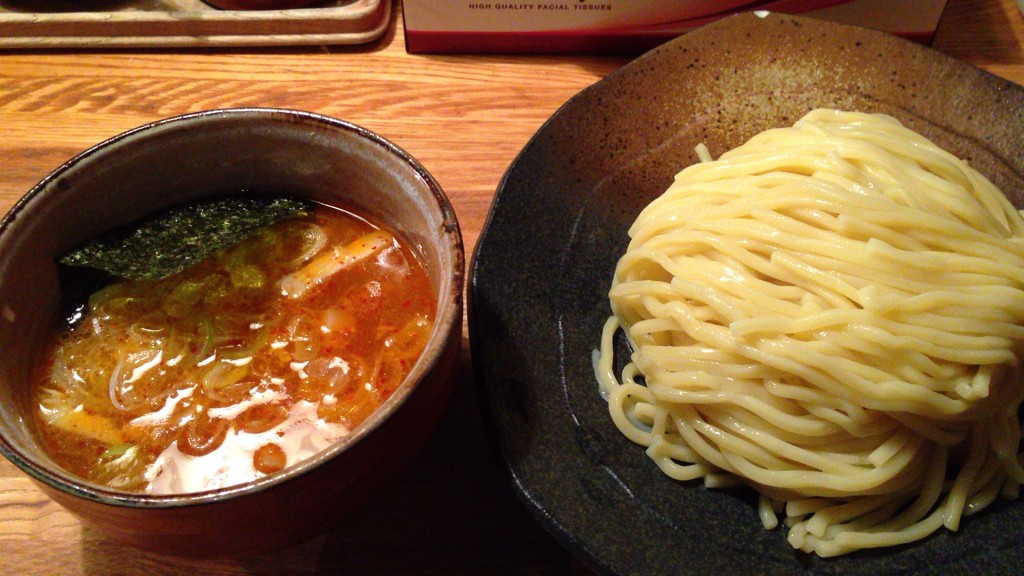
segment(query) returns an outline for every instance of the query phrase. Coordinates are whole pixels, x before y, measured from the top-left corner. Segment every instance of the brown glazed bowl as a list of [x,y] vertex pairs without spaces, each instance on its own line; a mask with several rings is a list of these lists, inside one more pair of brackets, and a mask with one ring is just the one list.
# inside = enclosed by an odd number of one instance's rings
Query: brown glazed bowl
[[[113,540],[164,553],[208,556],[264,551],[307,539],[330,528],[351,507],[366,500],[392,475],[410,463],[438,419],[451,390],[451,375],[461,345],[464,250],[456,215],[439,185],[415,159],[383,137],[347,122],[309,113],[274,109],[231,109],[197,113],[154,122],[107,140],[63,164],[20,199],[0,224],[0,451],[36,482],[47,495]],[[57,326],[61,296],[56,259],[67,250],[106,231],[177,204],[247,190],[283,191],[327,203],[357,207],[402,233],[420,253],[437,291],[437,319],[424,353],[400,388],[366,421],[345,438],[309,460],[246,484],[200,493],[161,496],[126,493],[91,484],[64,472],[43,450],[33,430],[28,380],[43,341]]]
[[[516,492],[536,519],[595,573],[609,575],[739,574],[821,576],[1020,574],[1024,565],[1024,501],[998,503],[964,520],[956,534],[945,529],[922,542],[824,559],[793,550],[783,529],[765,530],[757,516],[757,497],[752,489],[708,490],[700,482],[673,481],[613,425],[595,379],[592,355],[610,313],[608,291],[615,268],[629,241],[628,231],[642,209],[666,190],[677,172],[698,161],[694,148],[704,142],[715,157],[766,129],[789,125],[816,107],[887,113],[968,162],[1000,187],[1017,208],[1024,208],[1024,88],[933,50],[881,32],[797,16],[746,13],[725,18],[659,46],[577,94],[552,115],[523,148],[500,181],[470,267],[468,323],[474,373],[486,423]],[[629,357],[627,344],[620,340],[619,357]]]

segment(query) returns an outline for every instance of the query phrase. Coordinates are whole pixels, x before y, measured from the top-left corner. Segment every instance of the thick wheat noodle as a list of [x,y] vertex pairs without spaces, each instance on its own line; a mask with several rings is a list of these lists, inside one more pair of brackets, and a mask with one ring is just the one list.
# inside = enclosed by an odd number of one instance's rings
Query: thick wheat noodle
[[[721,486],[745,483],[762,493],[758,511],[766,528],[786,525],[790,545],[825,557],[921,540],[943,527],[956,531],[963,517],[985,508],[1000,497],[1016,498],[1023,480],[1019,410],[1024,394],[1020,364],[1024,351],[1024,218],[1000,190],[972,167],[885,115],[815,109],[791,127],[765,131],[714,161],[705,147],[698,147],[700,162],[681,171],[667,191],[644,209],[630,229],[630,245],[618,262],[609,295],[612,311],[595,354],[595,370],[615,425],[671,478]],[[622,371],[614,370],[614,337],[621,329],[633,351]]]

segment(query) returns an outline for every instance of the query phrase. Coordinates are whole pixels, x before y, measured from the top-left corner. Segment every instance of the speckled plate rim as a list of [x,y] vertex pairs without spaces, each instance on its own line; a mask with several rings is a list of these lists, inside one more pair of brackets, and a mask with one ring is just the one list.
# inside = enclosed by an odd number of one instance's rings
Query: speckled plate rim
[[705,141],[715,154],[768,127],[788,124],[812,107],[827,106],[889,113],[969,161],[1003,188],[1019,207],[1024,199],[1024,89],[927,48],[874,31],[776,14],[761,19],[749,14],[724,19],[653,50],[568,101],[541,127],[504,174],[471,262],[468,315],[473,364],[488,432],[522,501],[546,529],[590,567],[603,574],[701,574],[727,570],[735,573],[786,574],[1006,573],[1024,564],[1024,553],[1013,535],[1024,529],[1024,506],[1004,503],[966,522],[958,534],[943,533],[914,545],[823,560],[789,550],[784,532],[762,530],[749,492],[713,491],[664,479],[639,448],[620,437],[602,412],[587,353],[596,346],[607,311],[606,289],[616,259],[625,245],[625,229],[641,208],[663,190],[675,172],[696,159],[691,146]]

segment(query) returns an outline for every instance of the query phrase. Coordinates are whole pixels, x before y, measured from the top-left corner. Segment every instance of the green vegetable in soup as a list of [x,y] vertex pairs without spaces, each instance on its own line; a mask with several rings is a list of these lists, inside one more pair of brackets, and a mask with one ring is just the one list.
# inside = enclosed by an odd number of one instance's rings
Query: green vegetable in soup
[[[313,207],[310,203],[299,199],[280,197],[232,197],[171,209],[135,227],[116,231],[98,238],[60,257],[60,263],[74,267],[84,267],[100,270],[113,276],[133,280],[156,280],[173,275],[204,259],[218,250],[238,243],[259,229],[285,218],[306,213]],[[235,281],[256,282],[249,271],[243,271]]]

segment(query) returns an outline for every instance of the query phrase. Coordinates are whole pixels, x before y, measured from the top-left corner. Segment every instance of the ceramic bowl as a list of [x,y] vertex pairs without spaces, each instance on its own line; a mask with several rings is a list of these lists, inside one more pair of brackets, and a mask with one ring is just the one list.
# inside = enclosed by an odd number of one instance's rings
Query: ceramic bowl
[[[771,574],[870,576],[898,574],[1017,573],[1024,564],[1024,506],[1020,501],[998,504],[964,521],[958,534],[942,531],[923,542],[823,559],[794,552],[783,529],[766,531],[757,517],[757,497],[751,490],[707,490],[699,484],[672,481],[612,424],[595,378],[591,352],[600,345],[602,328],[610,313],[608,291],[615,267],[629,240],[628,230],[642,209],[667,189],[677,172],[698,160],[694,148],[704,142],[716,157],[765,129],[789,125],[815,107],[888,113],[970,163],[996,183],[1019,209],[1024,201],[1024,88],[930,49],[883,33],[803,17],[746,13],[694,30],[640,57],[576,95],[547,120],[510,165],[498,187],[470,269],[469,328],[473,365],[485,418],[516,491],[535,517],[595,572],[606,575]],[[629,357],[624,341],[618,357]]]
[[[17,202],[0,224],[0,452],[30,476],[47,495],[111,539],[146,549],[172,554],[215,555],[267,550],[309,538],[327,529],[357,503],[366,501],[387,478],[408,464],[437,421],[451,390],[451,374],[461,346],[464,250],[456,215],[439,185],[415,159],[385,138],[350,123],[310,113],[272,109],[234,109],[203,112],[157,121],[107,140],[60,166]],[[84,241],[173,205],[245,190],[283,191],[322,202],[358,208],[404,235],[421,255],[438,294],[436,322],[425,351],[402,386],[370,418],[337,443],[308,460],[249,483],[201,493],[161,496],[127,493],[90,484],[63,471],[42,448],[32,428],[29,378],[43,342],[57,326],[62,293],[55,258]]]

